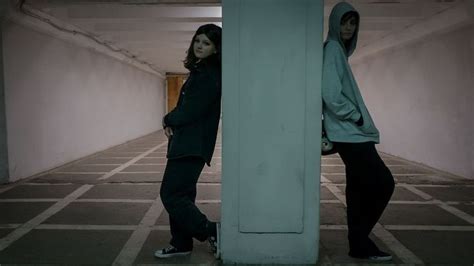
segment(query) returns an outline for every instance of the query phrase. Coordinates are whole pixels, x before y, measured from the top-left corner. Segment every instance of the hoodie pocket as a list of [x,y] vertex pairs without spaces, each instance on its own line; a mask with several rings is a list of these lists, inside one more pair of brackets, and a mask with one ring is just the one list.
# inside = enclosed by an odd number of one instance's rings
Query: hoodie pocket
[[359,128],[360,131],[367,134],[377,134],[379,133],[372,120],[369,114],[364,112],[362,114],[364,122],[365,123],[361,126]]

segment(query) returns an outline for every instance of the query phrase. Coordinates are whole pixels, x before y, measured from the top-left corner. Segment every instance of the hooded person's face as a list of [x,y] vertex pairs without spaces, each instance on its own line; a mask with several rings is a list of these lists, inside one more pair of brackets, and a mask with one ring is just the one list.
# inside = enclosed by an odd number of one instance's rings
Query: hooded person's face
[[340,28],[340,35],[343,42],[350,40],[353,36],[357,26],[357,20],[355,16],[353,15],[346,20],[341,21]]

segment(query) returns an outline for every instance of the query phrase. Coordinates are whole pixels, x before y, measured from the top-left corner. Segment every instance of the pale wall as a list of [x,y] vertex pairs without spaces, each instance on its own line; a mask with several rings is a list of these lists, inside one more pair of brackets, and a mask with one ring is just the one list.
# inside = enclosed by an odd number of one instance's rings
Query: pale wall
[[41,172],[158,130],[161,126],[161,119],[165,110],[165,80],[106,55],[94,51],[47,35],[9,21],[4,27],[4,47],[5,89],[10,176],[10,182]]
[[473,112],[474,92],[472,75],[474,77],[474,27],[472,24],[452,31],[428,36],[414,43],[386,50],[358,61],[353,66],[353,70],[369,109],[381,133],[380,150],[409,160],[414,161],[467,178],[474,178],[473,143]]

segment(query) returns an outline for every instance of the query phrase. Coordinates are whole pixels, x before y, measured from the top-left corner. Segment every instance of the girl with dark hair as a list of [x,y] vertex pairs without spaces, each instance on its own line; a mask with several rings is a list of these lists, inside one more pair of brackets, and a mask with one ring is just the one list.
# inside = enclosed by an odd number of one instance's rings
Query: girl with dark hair
[[379,133],[366,107],[348,62],[348,58],[354,51],[356,47],[359,27],[359,14],[349,3],[339,2],[332,10],[329,20],[329,32],[324,48],[323,78],[322,87],[324,125],[328,139],[333,142],[346,167],[346,194],[348,229],[349,250],[349,257],[382,261],[392,259],[391,255],[379,250],[375,244],[369,237],[370,233],[382,214],[390,199],[394,189],[394,183],[393,176],[380,157],[374,145],[379,142]]
[[208,24],[200,27],[193,37],[183,65],[191,72],[181,90],[177,105],[174,109],[163,118],[163,125],[168,141],[167,163],[160,191],[161,200],[169,215],[170,227],[172,237],[169,247],[157,250],[154,255],[159,258],[165,258],[190,254],[193,248],[193,238],[202,241],[208,240],[216,257],[219,257],[219,223],[209,221],[205,215],[196,207],[195,203],[197,182],[205,163],[210,166],[217,136],[221,105],[221,28],[213,24]]

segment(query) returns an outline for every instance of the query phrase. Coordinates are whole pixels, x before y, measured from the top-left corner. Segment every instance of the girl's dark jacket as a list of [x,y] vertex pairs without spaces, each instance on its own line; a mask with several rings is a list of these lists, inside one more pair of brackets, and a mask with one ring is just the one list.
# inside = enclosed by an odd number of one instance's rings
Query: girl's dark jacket
[[198,156],[203,158],[209,166],[214,150],[217,135],[221,108],[221,73],[220,68],[204,61],[198,64],[191,70],[188,78],[182,87],[177,105],[174,109],[163,118],[163,127],[171,126],[173,134],[168,143],[167,159],[172,159],[189,156]]

